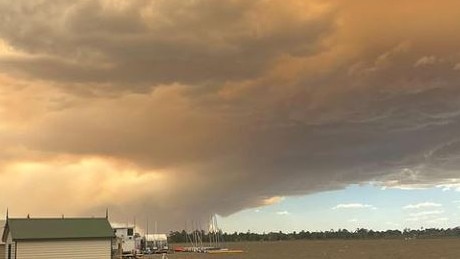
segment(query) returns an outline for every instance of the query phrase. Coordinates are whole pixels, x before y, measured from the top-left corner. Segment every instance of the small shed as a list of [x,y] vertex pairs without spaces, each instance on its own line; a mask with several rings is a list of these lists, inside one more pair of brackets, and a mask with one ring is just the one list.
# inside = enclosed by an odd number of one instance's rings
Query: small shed
[[113,231],[107,218],[20,218],[8,218],[2,236],[2,241],[5,242],[5,259],[61,259],[74,258],[97,259],[110,259],[112,242],[114,235]]

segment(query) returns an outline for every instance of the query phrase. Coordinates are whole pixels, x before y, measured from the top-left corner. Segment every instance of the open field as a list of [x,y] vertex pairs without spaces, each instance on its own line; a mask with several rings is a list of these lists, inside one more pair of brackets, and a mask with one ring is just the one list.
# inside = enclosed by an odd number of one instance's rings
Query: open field
[[[346,240],[306,241],[257,242],[239,243],[232,243],[228,244],[228,248],[243,249],[246,253],[238,254],[221,254],[217,255],[205,254],[176,253],[168,255],[168,259],[241,259],[270,259],[323,258],[342,258],[346,259],[350,258],[399,258],[403,259],[412,258],[435,258],[437,259],[460,258],[460,239],[422,239],[418,240]],[[161,258],[161,255],[143,257],[146,258]]]

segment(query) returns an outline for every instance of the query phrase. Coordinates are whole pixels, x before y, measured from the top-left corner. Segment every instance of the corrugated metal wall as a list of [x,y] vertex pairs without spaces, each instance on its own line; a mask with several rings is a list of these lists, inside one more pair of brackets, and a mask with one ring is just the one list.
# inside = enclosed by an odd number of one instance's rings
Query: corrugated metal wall
[[5,244],[0,244],[0,259],[5,259],[6,253],[5,248]]
[[18,242],[17,245],[17,259],[65,259],[69,258],[76,259],[111,259],[111,240],[70,240],[68,241],[40,241]]

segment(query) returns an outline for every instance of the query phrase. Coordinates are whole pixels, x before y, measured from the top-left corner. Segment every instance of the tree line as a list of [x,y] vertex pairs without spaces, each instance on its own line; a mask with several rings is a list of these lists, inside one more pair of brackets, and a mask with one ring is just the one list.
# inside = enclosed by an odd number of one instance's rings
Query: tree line
[[[265,241],[301,240],[316,240],[339,239],[404,239],[427,238],[456,238],[460,237],[460,227],[443,229],[431,228],[411,229],[407,228],[402,231],[400,230],[389,230],[381,231],[371,230],[363,228],[359,228],[353,231],[343,229],[324,231],[305,231],[286,233],[281,231],[277,232],[261,233],[253,233],[249,231],[245,232],[223,233],[219,234],[221,240],[227,242]],[[169,234],[169,242],[174,243],[186,243],[190,241],[192,236],[199,236],[201,241],[207,242],[211,236],[203,230],[197,230],[191,233],[181,230],[183,231],[171,231]]]

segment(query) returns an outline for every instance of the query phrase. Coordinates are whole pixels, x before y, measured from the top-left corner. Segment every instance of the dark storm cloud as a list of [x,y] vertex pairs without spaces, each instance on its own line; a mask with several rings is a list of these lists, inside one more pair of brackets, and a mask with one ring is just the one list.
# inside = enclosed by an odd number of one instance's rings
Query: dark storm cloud
[[170,82],[197,83],[211,81],[223,82],[229,80],[252,78],[262,73],[281,55],[310,55],[320,47],[318,41],[332,30],[335,22],[327,15],[305,19],[292,15],[290,7],[276,2],[271,3],[263,1],[149,1],[138,0],[129,2],[105,1],[60,1],[56,2],[42,1],[38,2],[18,1],[12,4],[7,1],[3,2],[1,10],[2,24],[0,28],[0,37],[23,52],[25,56],[1,60],[6,70],[54,81],[74,82],[129,83],[131,88],[134,82],[146,86]]
[[[350,184],[369,182],[393,187],[459,185],[460,145],[460,74],[457,68],[460,63],[460,38],[452,30],[459,27],[457,2],[447,1],[443,7],[431,0],[416,7],[409,1],[388,1],[386,6],[366,1],[330,1],[326,3],[298,1],[197,1],[56,1],[17,1],[11,5],[1,2],[0,38],[13,49],[0,56],[2,69],[0,107],[0,138],[9,159],[2,163],[2,176],[15,181],[4,188],[12,192],[23,190],[49,190],[50,184],[73,190],[68,196],[57,197],[62,188],[56,187],[39,199],[55,198],[57,204],[76,213],[100,211],[109,206],[118,220],[136,214],[155,214],[166,225],[182,226],[182,221],[216,212],[225,215],[244,209],[277,201],[278,196],[299,195],[345,187]],[[35,171],[49,183],[35,189],[28,186],[27,175]],[[120,188],[134,190],[123,198],[116,195]],[[57,208],[33,208],[38,211],[60,213]],[[18,205],[31,206],[30,201],[18,199]],[[76,89],[97,94],[78,94],[68,89]],[[75,207],[68,207],[69,196],[74,197]]]

